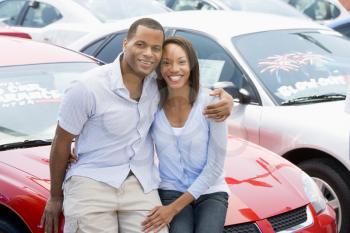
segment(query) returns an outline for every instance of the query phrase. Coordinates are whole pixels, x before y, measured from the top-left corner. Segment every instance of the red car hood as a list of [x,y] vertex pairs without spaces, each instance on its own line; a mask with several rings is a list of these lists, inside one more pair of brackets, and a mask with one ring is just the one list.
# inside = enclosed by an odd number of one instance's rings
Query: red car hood
[[[307,204],[308,201],[304,194],[303,187],[300,176],[301,171],[286,160],[258,146],[239,139],[229,139],[227,157],[225,166],[226,176],[226,180],[229,185],[231,192],[229,200],[229,207],[226,221],[226,225],[236,224],[240,223],[260,220]],[[0,162],[4,163],[23,171],[42,180],[49,180],[49,175],[48,160],[50,148],[49,146],[31,148],[5,151],[0,153]]]
[[301,177],[302,171],[294,165],[277,155],[261,147],[243,140],[234,138],[229,140],[225,166],[226,180],[229,185],[231,192],[229,199],[229,206],[226,221],[226,225],[236,224],[246,222],[261,220],[305,205],[309,202],[305,194]]
[[51,146],[43,146],[41,147],[36,147],[24,149],[12,150],[4,151],[0,152],[0,162],[23,171],[33,176],[47,181],[50,177],[49,170],[48,164],[49,166],[49,159],[48,161]]

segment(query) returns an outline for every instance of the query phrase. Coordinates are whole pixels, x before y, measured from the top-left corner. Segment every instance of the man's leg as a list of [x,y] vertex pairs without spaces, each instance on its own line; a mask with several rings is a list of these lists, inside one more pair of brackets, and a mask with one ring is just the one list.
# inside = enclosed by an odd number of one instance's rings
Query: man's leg
[[63,205],[65,220],[64,233],[118,233],[118,222],[116,209],[117,209],[117,199],[118,190],[106,184],[85,177],[77,176],[73,176],[66,182],[64,189],[64,200]]
[[[157,189],[151,192],[146,194],[144,193],[140,183],[134,175],[130,175],[124,182],[120,190],[121,191],[118,197],[118,205],[119,203],[118,213],[119,227],[120,233],[141,233],[143,228],[141,224],[146,218],[149,213],[154,207],[162,205],[158,194]],[[168,233],[168,229],[164,228],[160,233]]]
[[228,197],[227,193],[223,192],[215,192],[217,193],[207,194],[203,195],[198,198],[195,203],[195,233],[222,233],[224,229],[224,226],[226,215],[228,203]]

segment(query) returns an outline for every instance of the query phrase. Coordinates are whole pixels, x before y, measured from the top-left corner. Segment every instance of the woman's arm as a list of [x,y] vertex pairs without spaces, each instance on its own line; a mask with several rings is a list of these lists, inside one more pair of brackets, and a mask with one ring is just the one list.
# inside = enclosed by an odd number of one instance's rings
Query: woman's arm
[[200,174],[187,191],[192,194],[195,199],[196,199],[206,191],[210,187],[215,184],[217,180],[221,175],[224,169],[224,165],[226,152],[227,140],[227,127],[226,122],[217,122],[211,119],[208,120],[209,128],[208,153],[207,162]]

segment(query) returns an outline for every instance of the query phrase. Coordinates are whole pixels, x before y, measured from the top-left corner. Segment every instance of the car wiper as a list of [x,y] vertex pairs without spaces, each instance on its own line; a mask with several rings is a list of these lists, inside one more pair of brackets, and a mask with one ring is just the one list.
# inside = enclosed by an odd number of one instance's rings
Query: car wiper
[[0,145],[0,151],[9,150],[9,149],[26,148],[40,146],[42,146],[51,145],[52,141],[51,139],[47,140],[26,140],[24,141],[11,143]]
[[300,97],[285,101],[280,104],[283,105],[294,105],[307,103],[311,103],[324,102],[331,101],[344,100],[346,97],[346,95],[342,94],[331,93],[331,94],[316,95],[310,96]]
[[14,130],[1,126],[0,127],[0,132],[3,133],[14,136],[18,136],[16,137],[20,136],[22,137],[24,136],[28,136],[28,135]]

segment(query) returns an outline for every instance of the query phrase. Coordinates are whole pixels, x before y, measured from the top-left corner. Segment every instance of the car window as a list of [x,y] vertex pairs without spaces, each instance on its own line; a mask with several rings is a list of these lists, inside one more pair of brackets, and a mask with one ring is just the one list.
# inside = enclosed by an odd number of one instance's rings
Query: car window
[[341,14],[340,10],[337,6],[330,2],[323,0],[289,0],[289,4],[293,6],[300,11],[307,15],[311,18],[315,20],[328,20],[336,18]]
[[171,0],[173,1],[169,1],[165,2],[166,5],[176,11],[195,10],[215,10],[215,7],[208,3],[200,0]]
[[223,47],[216,42],[210,38],[206,36],[184,31],[177,31],[176,35],[185,37],[191,41],[196,51],[199,60],[201,77],[200,78],[202,86],[207,87],[211,87],[215,86],[218,82],[231,82],[238,88],[245,88],[251,95],[251,102],[258,102],[257,98],[253,89],[246,79],[238,66],[237,66],[228,53]]
[[99,39],[96,41],[90,44],[80,51],[88,55],[93,56],[94,56],[97,51],[97,50],[100,46],[106,39],[106,37],[102,37],[104,38]]
[[333,94],[341,96],[346,94],[348,78],[350,75],[350,63],[349,59],[350,49],[350,41],[334,32],[330,31],[322,31],[310,30],[306,31],[294,30],[282,30],[280,31],[273,31],[250,34],[234,38],[232,40],[235,46],[270,95],[278,104],[282,104],[294,99]]
[[38,28],[46,26],[62,18],[62,16],[58,10],[54,7],[48,4],[46,4],[41,2],[37,5],[33,4],[35,5],[29,7],[26,13],[23,21],[22,26],[27,27],[34,27]]
[[350,38],[350,25],[347,25],[345,26],[334,29],[339,32],[345,36],[349,38]]
[[202,1],[197,5],[197,9],[200,10],[217,10],[217,7],[207,2]]
[[99,60],[106,62],[104,63],[109,63],[113,62],[118,55],[122,50],[122,47],[123,41],[126,36],[126,32],[124,32],[116,35],[106,44],[96,56]]
[[0,3],[0,21],[4,22],[6,24],[11,25],[15,25],[22,9],[25,4],[26,1],[24,0],[14,0],[10,1],[5,1]]

